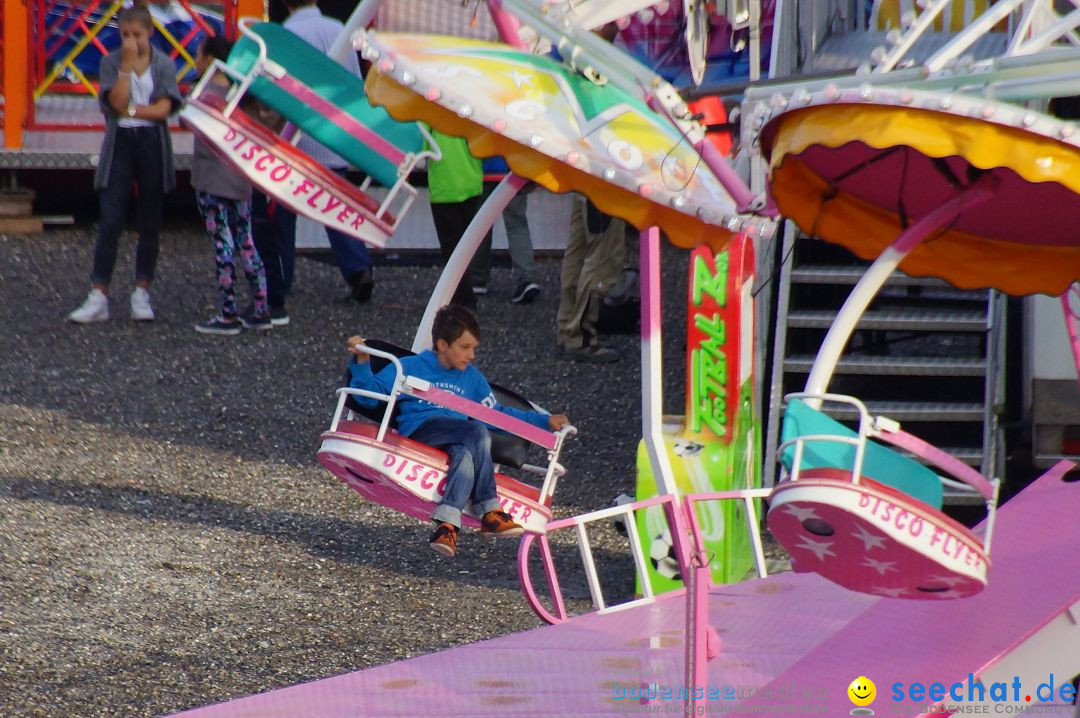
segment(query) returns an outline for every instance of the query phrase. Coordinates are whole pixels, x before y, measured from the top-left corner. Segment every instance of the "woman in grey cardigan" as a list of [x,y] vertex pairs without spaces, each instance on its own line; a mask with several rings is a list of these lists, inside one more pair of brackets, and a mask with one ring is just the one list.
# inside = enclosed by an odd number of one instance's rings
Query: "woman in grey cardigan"
[[108,290],[116,260],[118,240],[123,230],[134,184],[138,186],[138,220],[139,236],[135,260],[135,289],[131,296],[131,317],[138,321],[152,321],[154,317],[148,290],[154,276],[158,252],[163,196],[175,186],[173,154],[167,123],[169,116],[180,107],[181,99],[175,77],[175,68],[167,55],[152,48],[149,41],[154,29],[149,11],[143,6],[136,5],[123,11],[118,21],[123,45],[102,60],[99,74],[100,86],[99,99],[107,126],[94,181],[99,197],[101,214],[91,276],[91,291],[82,305],[67,316],[70,321],[85,324],[109,319]]

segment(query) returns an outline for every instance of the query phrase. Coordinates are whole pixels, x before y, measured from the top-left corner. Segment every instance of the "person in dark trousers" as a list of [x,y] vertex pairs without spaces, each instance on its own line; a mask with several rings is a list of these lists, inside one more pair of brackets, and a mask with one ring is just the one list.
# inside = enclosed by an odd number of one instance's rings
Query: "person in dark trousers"
[[[366,246],[360,241],[328,227],[326,233],[341,274],[349,287],[349,298],[362,304],[370,301],[374,289],[373,262]],[[345,26],[339,21],[323,15],[313,0],[283,0],[289,13],[283,24],[284,28],[297,35],[325,55]],[[339,156],[306,136],[301,138],[298,148],[316,161],[343,177],[346,173],[346,162]],[[282,223],[291,218],[293,228],[282,234],[282,266],[291,267],[295,248],[295,215],[287,210],[275,222]],[[342,65],[359,78],[361,74],[356,54],[350,51]],[[282,211],[282,207],[276,207],[277,213]],[[291,285],[284,288],[286,294]]]
[[135,288],[130,297],[131,318],[137,321],[152,321],[156,318],[150,302],[149,289],[154,278],[159,249],[163,196],[175,187],[174,159],[167,119],[182,103],[175,77],[176,70],[166,54],[152,48],[150,41],[153,31],[152,18],[145,6],[137,5],[124,10],[118,17],[122,46],[110,53],[101,61],[99,103],[105,118],[105,134],[94,179],[94,188],[98,191],[101,214],[90,279],[91,290],[81,306],[68,315],[68,321],[84,324],[109,320],[108,291],[116,261],[119,239],[124,228],[134,186],[138,187],[138,241],[135,260]]
[[[430,206],[443,261],[448,262],[462,236],[483,203],[483,173],[481,161],[469,153],[468,144],[464,139],[447,135],[433,130],[432,135],[441,152],[441,159],[428,162],[428,185]],[[474,308],[476,301],[472,283],[467,272],[453,294],[453,303]],[[490,243],[490,230],[484,242]]]

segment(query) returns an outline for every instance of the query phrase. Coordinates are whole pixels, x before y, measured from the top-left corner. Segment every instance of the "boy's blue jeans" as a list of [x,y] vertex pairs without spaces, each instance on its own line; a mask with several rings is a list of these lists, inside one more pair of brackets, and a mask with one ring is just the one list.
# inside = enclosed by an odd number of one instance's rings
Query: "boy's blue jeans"
[[432,515],[432,520],[449,523],[460,528],[462,510],[471,497],[475,509],[480,516],[487,512],[500,509],[496,488],[493,463],[491,457],[491,438],[486,426],[474,421],[450,418],[434,418],[425,422],[412,433],[409,438],[446,451],[449,457],[448,479],[442,502],[436,508]]

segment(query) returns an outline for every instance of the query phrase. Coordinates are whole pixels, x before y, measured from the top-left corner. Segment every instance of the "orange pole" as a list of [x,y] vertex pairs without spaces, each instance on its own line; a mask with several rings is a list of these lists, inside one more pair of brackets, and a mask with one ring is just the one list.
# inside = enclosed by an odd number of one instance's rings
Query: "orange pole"
[[22,147],[22,134],[27,114],[29,98],[28,69],[30,55],[28,45],[29,38],[26,0],[3,0],[3,47],[4,147],[8,149],[18,149]]
[[236,0],[237,18],[250,17],[257,17],[261,19],[265,19],[265,5],[264,0]]

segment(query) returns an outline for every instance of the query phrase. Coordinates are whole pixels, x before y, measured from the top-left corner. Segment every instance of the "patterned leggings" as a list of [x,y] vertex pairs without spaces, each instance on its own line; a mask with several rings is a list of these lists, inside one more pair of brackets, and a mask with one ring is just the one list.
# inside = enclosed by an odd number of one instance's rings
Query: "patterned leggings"
[[256,317],[264,317],[268,314],[266,272],[260,256],[254,246],[251,230],[251,204],[249,200],[243,201],[228,199],[200,191],[196,193],[197,204],[206,224],[207,231],[214,243],[217,276],[221,302],[221,315],[223,319],[232,320],[238,315],[234,285],[236,280],[235,256],[238,251],[244,271],[250,284],[254,309]]

